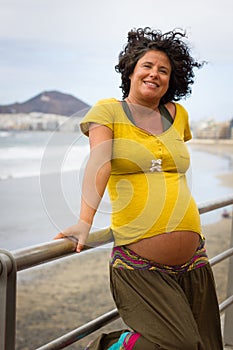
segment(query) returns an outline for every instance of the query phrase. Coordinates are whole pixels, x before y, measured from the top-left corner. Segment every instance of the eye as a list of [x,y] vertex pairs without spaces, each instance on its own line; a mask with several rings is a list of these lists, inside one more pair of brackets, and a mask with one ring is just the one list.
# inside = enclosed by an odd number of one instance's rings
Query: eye
[[146,63],[142,66],[146,68],[151,68],[151,65],[147,63]]
[[169,73],[167,69],[165,68],[161,68],[160,71],[162,74],[168,75]]

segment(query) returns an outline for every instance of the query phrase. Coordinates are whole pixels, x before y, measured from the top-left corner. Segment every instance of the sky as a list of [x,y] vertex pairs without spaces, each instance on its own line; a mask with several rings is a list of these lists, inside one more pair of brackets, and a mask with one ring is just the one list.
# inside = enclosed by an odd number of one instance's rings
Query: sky
[[220,121],[232,119],[233,115],[233,100],[232,96],[233,72],[233,0],[159,0],[97,0],[0,0],[0,104],[5,105],[17,102],[23,102],[44,91],[56,90],[70,94],[91,105],[102,98],[115,97],[121,100],[120,75],[115,70],[119,54],[127,41],[127,34],[130,29],[149,26],[154,29],[159,29],[164,32],[178,28],[186,29],[192,55],[198,60],[208,62],[201,70],[195,70],[196,75],[191,97],[179,101],[188,109],[191,121],[197,121],[205,119],[214,119]]

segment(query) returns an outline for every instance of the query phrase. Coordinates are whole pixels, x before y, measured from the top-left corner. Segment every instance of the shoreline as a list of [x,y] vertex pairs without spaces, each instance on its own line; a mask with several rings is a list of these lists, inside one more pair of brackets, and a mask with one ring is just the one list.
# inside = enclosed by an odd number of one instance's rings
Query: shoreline
[[220,180],[221,184],[221,185],[233,188],[233,139],[221,139],[217,140],[209,139],[195,139],[195,138],[190,140],[187,144],[191,149],[208,153],[220,156],[228,159],[230,168],[228,172],[215,176]]
[[229,145],[233,145],[233,139],[205,139],[197,138],[193,137],[189,142],[197,144],[212,144],[217,145],[215,144]]
[[222,156],[227,156],[232,158],[233,156],[233,139],[216,139],[218,140],[210,139],[196,139],[194,138],[187,142],[187,145],[196,150],[199,150]]

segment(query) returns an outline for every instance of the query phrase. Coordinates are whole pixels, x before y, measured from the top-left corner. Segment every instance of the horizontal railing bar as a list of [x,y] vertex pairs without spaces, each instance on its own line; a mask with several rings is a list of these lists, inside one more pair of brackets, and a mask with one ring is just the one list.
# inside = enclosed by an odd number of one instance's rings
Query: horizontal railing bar
[[233,295],[229,297],[220,304],[219,307],[220,313],[221,313],[232,304],[233,304]]
[[12,252],[15,259],[17,267],[17,272],[40,264],[45,263],[54,259],[63,257],[74,252],[75,250],[75,244],[71,241],[67,239],[62,239],[60,240],[56,240],[33,246],[17,250]]
[[233,247],[230,248],[221,253],[210,259],[209,260],[211,266],[213,266],[218,263],[233,255]]
[[39,348],[36,349],[38,350],[56,350],[63,349],[67,346],[83,338],[97,330],[119,318],[120,317],[118,312],[117,309],[114,309],[109,312],[108,312],[92,321],[91,321],[80,327],[66,334]]
[[[55,240],[41,244],[17,250],[13,251],[12,254],[16,262],[17,267],[17,271],[19,271],[44,263],[69,255],[75,252],[76,244],[72,241],[68,239],[58,239],[60,240]],[[97,231],[89,235],[89,238],[86,245],[83,250],[84,251],[110,243],[113,239],[112,238],[111,230],[109,228]]]
[[[13,255],[16,261],[17,269],[19,271],[65,256],[73,253],[75,249],[75,245],[71,240],[66,239],[59,240],[48,242],[30,247],[17,250],[12,252]],[[104,245],[113,241],[113,237],[110,228],[107,228],[91,233],[88,240],[87,245],[84,250],[85,250]],[[233,196],[228,196],[221,199],[207,201],[198,205],[198,207],[200,214],[204,213],[223,207],[233,204]]]
[[221,199],[211,200],[201,203],[198,205],[199,213],[201,214],[206,213],[210,211],[218,209],[229,205],[233,204],[233,195],[229,195]]

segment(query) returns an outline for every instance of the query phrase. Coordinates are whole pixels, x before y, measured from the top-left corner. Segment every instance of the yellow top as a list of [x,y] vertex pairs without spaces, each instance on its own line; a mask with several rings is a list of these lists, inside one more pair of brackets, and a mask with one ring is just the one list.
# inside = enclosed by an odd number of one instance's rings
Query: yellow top
[[174,121],[171,127],[160,135],[154,135],[132,124],[124,112],[120,102],[114,98],[97,101],[96,105],[92,107],[82,121],[80,126],[83,133],[88,135],[89,121],[107,126],[113,130],[114,138],[112,156],[112,167],[111,174],[108,184],[108,189],[112,207],[111,227],[115,238],[115,245],[123,245],[166,232],[189,230],[201,234],[201,227],[198,209],[187,184],[185,172],[189,169],[190,162],[189,152],[184,142],[192,138],[188,122],[188,115],[186,111],[180,104],[176,103],[176,113]]

